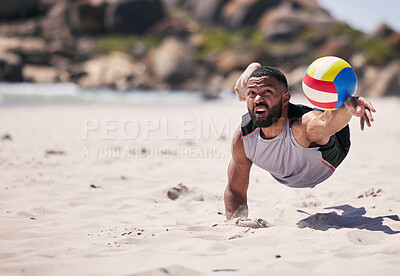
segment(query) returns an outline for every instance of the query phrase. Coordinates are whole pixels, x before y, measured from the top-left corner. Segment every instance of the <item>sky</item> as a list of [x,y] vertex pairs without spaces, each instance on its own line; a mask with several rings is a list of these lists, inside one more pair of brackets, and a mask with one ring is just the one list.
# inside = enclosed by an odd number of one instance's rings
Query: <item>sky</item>
[[400,0],[317,0],[320,5],[331,13],[331,14],[335,19],[344,21],[354,28],[366,32],[371,32],[381,23],[385,23],[398,32],[400,32]]

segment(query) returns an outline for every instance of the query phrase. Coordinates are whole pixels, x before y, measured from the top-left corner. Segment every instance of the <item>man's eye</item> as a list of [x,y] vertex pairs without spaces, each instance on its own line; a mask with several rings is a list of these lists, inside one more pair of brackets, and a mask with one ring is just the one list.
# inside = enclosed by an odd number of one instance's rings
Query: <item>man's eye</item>
[[256,94],[252,91],[249,91],[248,94],[249,95],[253,95]]

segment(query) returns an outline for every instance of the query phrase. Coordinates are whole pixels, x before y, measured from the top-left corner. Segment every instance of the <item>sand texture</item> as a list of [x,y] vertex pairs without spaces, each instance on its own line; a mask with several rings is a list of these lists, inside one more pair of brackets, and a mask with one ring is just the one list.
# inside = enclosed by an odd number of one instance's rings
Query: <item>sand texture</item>
[[137,275],[146,276],[181,275],[400,275],[400,124],[400,99],[371,99],[377,110],[374,126],[361,132],[356,118],[351,121],[352,147],[348,156],[331,178],[313,189],[292,189],[278,183],[267,173],[253,166],[248,194],[249,218],[226,221],[223,202],[231,138],[245,110],[243,103],[215,102],[186,106],[72,105],[2,106],[0,112],[0,275]]

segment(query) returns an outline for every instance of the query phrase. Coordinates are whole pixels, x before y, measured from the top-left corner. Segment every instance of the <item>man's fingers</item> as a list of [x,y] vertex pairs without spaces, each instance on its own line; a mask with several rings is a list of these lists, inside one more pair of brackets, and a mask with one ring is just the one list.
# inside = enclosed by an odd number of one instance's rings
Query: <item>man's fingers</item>
[[364,98],[364,104],[366,108],[373,112],[376,112],[376,110],[372,104],[366,100]]
[[370,110],[369,109],[365,109],[365,114],[369,121],[372,122],[374,121],[374,119]]
[[366,116],[363,117],[368,127],[371,127],[371,123],[368,117]]
[[362,132],[364,129],[364,117],[361,117],[360,120],[360,125]]

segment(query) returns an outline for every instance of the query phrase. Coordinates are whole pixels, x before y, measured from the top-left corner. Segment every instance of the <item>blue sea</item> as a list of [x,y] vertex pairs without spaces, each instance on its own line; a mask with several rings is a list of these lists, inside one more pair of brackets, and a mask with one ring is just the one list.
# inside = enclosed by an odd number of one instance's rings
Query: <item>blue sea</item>
[[[82,88],[74,84],[70,83],[40,84],[34,83],[0,83],[0,105],[38,104],[92,103],[105,104],[151,105],[152,104],[157,105],[161,104],[168,105],[174,105],[197,104],[207,101],[202,92],[198,91],[175,91],[135,90],[123,92],[115,91],[110,89],[98,88]],[[237,97],[232,93],[223,93],[217,100],[228,101],[234,100]]]

